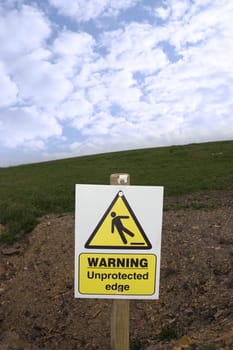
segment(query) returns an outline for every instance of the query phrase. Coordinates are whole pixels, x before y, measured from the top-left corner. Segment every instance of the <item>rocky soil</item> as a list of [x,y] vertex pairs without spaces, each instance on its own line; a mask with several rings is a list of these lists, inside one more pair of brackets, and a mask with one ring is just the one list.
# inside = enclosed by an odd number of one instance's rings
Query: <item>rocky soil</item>
[[[130,301],[130,342],[132,350],[198,349],[205,350],[224,349],[233,350],[233,191],[190,195],[166,199],[163,222],[160,291],[160,299],[155,301],[137,300]],[[0,246],[0,350],[35,350],[42,349],[49,350],[96,349],[106,350],[110,349],[110,324],[112,300],[100,299],[75,299],[73,287],[74,263],[74,215],[65,215],[58,216],[51,215],[41,219],[40,223],[24,241],[11,246]]]

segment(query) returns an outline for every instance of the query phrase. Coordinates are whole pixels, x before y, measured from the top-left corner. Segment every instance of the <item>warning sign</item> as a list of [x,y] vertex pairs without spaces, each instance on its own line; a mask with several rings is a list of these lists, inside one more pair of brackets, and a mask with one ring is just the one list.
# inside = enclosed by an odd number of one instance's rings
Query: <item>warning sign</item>
[[155,280],[156,260],[156,256],[152,254],[127,254],[129,255],[121,254],[89,254],[85,253],[79,255],[79,268],[81,273],[79,275],[79,293],[85,294],[121,295],[148,295],[150,296],[154,294],[155,290]]
[[90,237],[86,243],[84,248],[110,249],[108,248],[117,249],[151,249],[151,244],[148,239],[144,231],[135,214],[129,204],[123,192],[124,191],[119,191],[110,205],[106,211]]
[[78,184],[76,188],[75,221],[75,297],[80,298],[148,299],[158,299],[159,295],[160,261],[163,202],[163,187],[157,186],[97,185]]

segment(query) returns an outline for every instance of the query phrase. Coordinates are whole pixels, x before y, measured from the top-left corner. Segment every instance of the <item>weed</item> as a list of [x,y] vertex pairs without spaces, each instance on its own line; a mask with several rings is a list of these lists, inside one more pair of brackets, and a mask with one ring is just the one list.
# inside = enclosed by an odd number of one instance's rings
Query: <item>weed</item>
[[203,316],[203,319],[209,322],[211,322],[215,319],[214,315],[215,316],[217,310],[215,308],[207,310]]
[[182,288],[185,290],[187,290],[191,289],[190,286],[190,284],[186,281],[182,284]]
[[179,335],[179,331],[176,323],[174,322],[175,323],[165,325],[163,326],[159,335],[159,339],[163,341],[169,341],[173,339],[178,339]]
[[3,243],[12,244],[19,240],[19,236],[18,238],[16,234],[15,236],[12,232],[6,231],[5,233],[0,236],[0,242]]
[[14,202],[8,201],[4,203],[1,201],[0,208],[0,222],[6,226],[6,232],[0,236],[0,242],[9,243],[13,243],[21,238],[27,233],[31,232],[37,223],[37,217],[38,213],[33,206],[27,206],[18,202]]
[[141,343],[140,339],[136,338],[137,339],[133,339],[130,344],[130,350],[141,350],[143,345],[142,346],[142,341]]
[[164,278],[166,278],[173,275],[177,274],[177,270],[174,268],[170,266],[169,266],[165,268],[164,267],[163,272]]

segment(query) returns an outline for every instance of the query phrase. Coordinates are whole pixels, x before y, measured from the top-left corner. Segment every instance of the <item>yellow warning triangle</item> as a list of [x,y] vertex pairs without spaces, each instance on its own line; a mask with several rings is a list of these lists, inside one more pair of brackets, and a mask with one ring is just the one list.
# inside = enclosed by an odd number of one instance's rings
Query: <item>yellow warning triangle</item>
[[106,211],[85,245],[85,248],[118,249],[150,249],[152,248],[151,244],[146,235],[136,216],[130,206],[127,200],[122,191],[119,191],[110,205]]

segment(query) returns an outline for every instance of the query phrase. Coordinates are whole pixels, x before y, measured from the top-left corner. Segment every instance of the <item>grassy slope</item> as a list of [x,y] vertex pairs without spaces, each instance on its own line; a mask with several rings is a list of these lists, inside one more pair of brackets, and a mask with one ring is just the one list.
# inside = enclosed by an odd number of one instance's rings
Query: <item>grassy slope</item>
[[130,173],[132,185],[163,185],[165,189],[165,195],[172,195],[190,193],[199,191],[228,189],[233,188],[233,141],[209,143],[148,149],[110,153],[41,163],[0,169],[0,223],[7,224],[9,233],[0,239],[9,241],[14,240],[32,229],[36,222],[36,218],[47,213],[58,213],[74,211],[74,183],[99,184],[109,184],[109,176],[113,173]]

